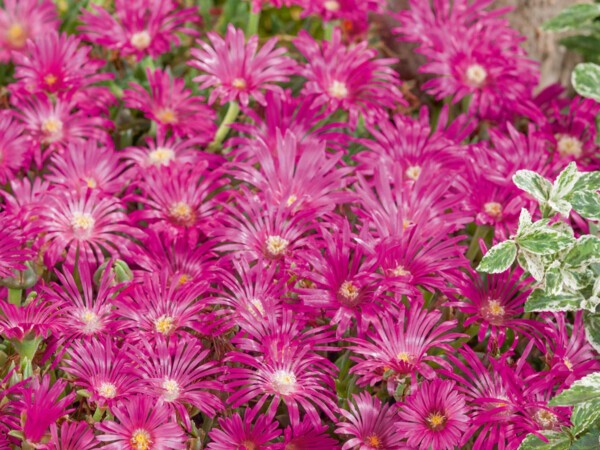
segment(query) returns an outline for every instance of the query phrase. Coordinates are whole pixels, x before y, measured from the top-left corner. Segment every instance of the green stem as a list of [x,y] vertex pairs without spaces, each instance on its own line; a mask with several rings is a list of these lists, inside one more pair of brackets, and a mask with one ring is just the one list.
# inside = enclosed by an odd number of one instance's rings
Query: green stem
[[22,291],[19,289],[14,289],[10,288],[9,290],[8,299],[9,303],[10,303],[16,306],[21,306],[22,295]]
[[489,227],[482,225],[477,227],[466,254],[467,259],[472,262],[476,256],[480,251],[479,242],[480,238],[485,238],[489,230]]
[[106,408],[101,407],[97,407],[94,413],[93,418],[94,422],[100,422],[106,410]]
[[323,22],[324,39],[328,41],[331,41],[333,36],[333,32],[335,27],[333,21],[329,21],[327,22]]
[[214,139],[208,147],[208,152],[215,153],[219,150],[229,131],[231,125],[236,119],[240,109],[238,103],[232,100],[229,104],[227,112],[216,133]]
[[249,3],[249,7],[250,9],[248,22],[246,28],[246,39],[254,35],[258,34],[259,25],[260,17],[260,11],[256,13],[252,11],[252,5],[253,4]]

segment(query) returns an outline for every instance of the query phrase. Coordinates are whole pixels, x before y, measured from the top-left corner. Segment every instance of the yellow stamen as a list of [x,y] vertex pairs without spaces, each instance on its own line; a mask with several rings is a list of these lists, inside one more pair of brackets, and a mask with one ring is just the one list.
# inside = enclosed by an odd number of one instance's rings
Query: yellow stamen
[[267,236],[266,243],[266,249],[269,254],[273,257],[277,257],[283,255],[286,251],[289,245],[289,241],[277,235]]
[[44,77],[44,82],[49,86],[51,86],[55,84],[58,80],[58,78],[53,74],[49,74]]
[[557,150],[562,157],[574,156],[572,157],[578,158],[582,155],[583,149],[583,144],[580,140],[575,137],[564,134],[558,134],[554,137],[557,139]]
[[445,415],[436,412],[429,415],[426,420],[428,422],[429,426],[432,430],[437,430],[443,427],[445,423],[446,419]]
[[296,389],[296,384],[297,380],[294,373],[283,370],[279,370],[274,372],[272,376],[271,381],[272,386],[275,391],[282,395],[289,395],[293,393]]
[[157,113],[157,118],[161,123],[168,124],[174,124],[178,122],[177,116],[175,112],[171,109],[166,109],[162,110]]
[[81,213],[77,212],[73,214],[71,222],[72,227],[75,229],[85,231],[89,230],[94,227],[95,221],[91,214],[87,213]]
[[246,81],[244,79],[240,78],[235,78],[231,83],[233,87],[239,90],[243,90],[246,89],[247,85]]
[[152,442],[150,434],[146,430],[142,429],[136,429],[132,435],[130,442],[134,450],[150,450]]
[[156,319],[154,323],[156,331],[165,335],[168,335],[174,328],[174,318],[166,315],[164,315]]
[[8,29],[6,36],[7,41],[13,48],[17,48],[19,49],[24,47],[28,37],[26,30],[21,24],[17,23],[12,23]]
[[484,210],[487,215],[493,218],[497,218],[501,217],[503,209],[501,204],[497,202],[488,202],[484,204]]
[[117,390],[115,385],[111,383],[106,382],[102,382],[98,389],[98,394],[103,397],[107,399],[111,399],[115,397],[117,394]]
[[354,285],[351,281],[344,281],[338,290],[338,294],[350,301],[355,300],[359,295],[359,288]]
[[409,353],[404,351],[399,353],[396,356],[398,360],[402,362],[409,363],[411,360],[412,359]]
[[372,448],[377,449],[382,449],[383,445],[380,438],[377,435],[373,434],[368,436],[365,440],[367,444],[368,445]]
[[420,175],[422,170],[420,166],[411,166],[406,169],[405,174],[407,177],[415,181],[419,178]]
[[148,159],[151,164],[159,166],[168,165],[171,161],[175,159],[175,153],[172,149],[164,147],[159,147],[154,150],[148,154]]

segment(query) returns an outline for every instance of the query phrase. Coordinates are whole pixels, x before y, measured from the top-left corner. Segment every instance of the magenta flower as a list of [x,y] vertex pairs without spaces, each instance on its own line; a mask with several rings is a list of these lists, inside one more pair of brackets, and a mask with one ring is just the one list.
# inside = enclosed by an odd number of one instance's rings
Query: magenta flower
[[160,69],[153,70],[147,69],[146,73],[149,83],[150,93],[137,83],[130,83],[130,89],[125,90],[123,100],[127,107],[141,110],[147,118],[157,123],[160,130],[165,131],[172,131],[174,135],[191,137],[203,143],[207,143],[212,140],[215,129],[214,121],[215,117],[214,111],[205,105],[202,97],[193,96],[191,90],[185,88],[185,83],[183,79],[175,78],[169,73]]
[[27,269],[25,263],[34,256],[29,249],[25,247],[24,238],[28,235],[24,235],[12,218],[4,213],[0,213],[0,228],[3,232],[0,238],[0,278],[7,277],[12,277],[16,274],[13,272]]
[[59,21],[55,4],[49,0],[5,0],[0,10],[0,61],[6,62],[11,59],[12,55],[24,50],[28,39],[37,37],[58,29]]
[[190,53],[194,59],[190,62],[191,66],[205,73],[196,77],[194,81],[200,83],[199,89],[214,87],[209,97],[209,105],[219,98],[222,104],[232,101],[238,101],[243,105],[248,105],[251,97],[261,105],[266,106],[265,98],[261,90],[282,92],[280,87],[273,83],[289,81],[289,76],[295,74],[296,64],[293,59],[285,56],[286,50],[282,48],[275,48],[278,38],[273,38],[268,41],[258,51],[258,36],[251,36],[246,43],[243,31],[235,28],[231,23],[228,27],[225,39],[212,32],[207,33],[210,44],[198,40],[199,48],[193,48]]
[[66,190],[82,192],[88,189],[97,190],[105,194],[112,195],[122,191],[127,184],[128,174],[119,154],[112,149],[103,147],[93,141],[81,142],[83,143],[70,144],[63,153],[52,155],[50,172],[45,178],[53,184],[62,187]]
[[278,428],[278,423],[274,421],[272,416],[262,415],[264,414],[257,415],[258,408],[250,409],[246,408],[242,418],[239,413],[235,413],[231,417],[225,418],[219,418],[219,428],[215,427],[209,432],[210,441],[207,447],[210,450],[230,450],[257,449],[266,448],[266,444],[279,436],[281,432]]
[[464,396],[457,392],[455,382],[446,380],[436,379],[430,382],[424,380],[418,387],[416,391],[406,399],[405,403],[401,406],[396,424],[396,431],[401,438],[406,438],[409,446],[425,450],[432,448],[443,450],[451,450],[464,444],[469,436],[470,421]]
[[405,377],[410,376],[414,383],[418,374],[428,379],[434,379],[436,372],[428,363],[433,363],[446,368],[450,365],[436,352],[432,356],[428,353],[434,349],[449,352],[455,351],[448,343],[465,335],[451,331],[456,327],[456,320],[440,322],[442,315],[438,310],[426,311],[418,301],[413,301],[409,309],[402,305],[397,308],[389,308],[388,314],[373,320],[373,330],[368,332],[364,338],[348,338],[347,341],[353,344],[349,347],[355,355],[356,365],[350,370],[359,376],[358,381],[359,385],[372,385],[387,378],[388,389],[393,393],[397,383]]
[[[0,334],[6,339],[11,340],[12,344],[21,353],[24,345],[31,346],[28,342],[36,341],[38,345],[42,339],[47,338],[50,334],[59,330],[61,325],[58,315],[61,304],[57,302],[52,303],[40,297],[22,306],[16,306],[5,301],[0,301]],[[34,353],[37,348],[37,344],[33,347]],[[33,355],[28,355],[31,359]]]
[[171,341],[159,337],[151,344],[143,340],[137,348],[131,348],[135,351],[132,360],[141,362],[139,369],[144,387],[144,392],[160,399],[175,410],[187,429],[191,430],[191,422],[189,413],[186,406],[191,405],[212,418],[224,407],[218,397],[207,390],[219,391],[222,387],[221,383],[215,380],[214,375],[223,371],[214,361],[206,361],[209,350],[204,349],[197,339],[189,337]]
[[102,433],[96,437],[100,442],[107,443],[102,448],[109,450],[155,450],[180,449],[185,447],[185,436],[180,426],[174,421],[169,409],[163,404],[148,396],[137,395],[123,401],[111,410],[118,422],[106,420],[96,424],[96,429]]
[[[107,88],[92,87],[93,85],[113,78],[112,74],[99,72],[105,62],[101,60],[92,60],[89,56],[92,47],[81,46],[81,40],[74,36],[53,32],[38,36],[29,43],[26,53],[16,53],[13,58],[15,65],[15,78],[17,82],[10,87],[18,97],[26,97],[43,93],[54,95],[67,100],[73,99],[80,107],[87,107],[86,103],[101,100],[112,101],[112,96]],[[107,107],[107,102],[102,106]]]
[[131,244],[130,237],[139,236],[140,232],[131,226],[120,201],[113,197],[101,197],[97,190],[87,189],[79,193],[62,190],[56,190],[47,197],[47,201],[41,214],[40,221],[44,226],[47,233],[43,239],[46,249],[45,258],[49,266],[53,266],[61,257],[66,250],[65,260],[68,265],[73,267],[77,253],[80,259],[84,259],[91,265],[104,261],[103,251],[113,254],[128,255]]
[[112,407],[121,400],[129,398],[132,394],[139,391],[139,374],[131,362],[128,352],[118,347],[116,342],[109,335],[99,339],[91,339],[72,343],[67,352],[69,359],[63,359],[63,370],[77,379],[73,383],[83,388],[90,393],[90,401],[96,403],[100,408],[107,405]]
[[48,444],[48,450],[91,450],[97,448],[99,444],[90,428],[86,422],[63,422],[60,428],[54,423],[51,427],[51,438]]
[[50,387],[50,375],[45,375],[40,380],[37,376],[28,380],[27,384],[20,389],[21,394],[16,403],[16,407],[19,412],[21,419],[20,429],[26,441],[32,444],[39,444],[48,432],[50,426],[55,423],[58,419],[70,413],[72,410],[67,407],[72,403],[76,396],[75,391],[61,397],[67,385],[66,381],[60,378]]
[[287,427],[284,432],[283,442],[272,446],[272,450],[289,450],[300,449],[323,450],[339,450],[340,447],[336,440],[331,437],[327,434],[328,430],[327,426],[315,425],[311,420],[305,420],[294,426]]
[[173,0],[114,0],[115,17],[98,5],[92,5],[93,12],[86,9],[82,11],[80,18],[83,24],[80,28],[85,39],[97,44],[119,52],[123,56],[134,56],[138,61],[145,56],[157,57],[169,51],[172,44],[179,45],[181,41],[176,33],[182,33],[194,36],[198,32],[185,26],[186,22],[197,23],[199,18],[196,8],[178,8],[178,3]]
[[[43,201],[48,191],[50,184],[40,178],[35,178],[32,180],[26,177],[22,179],[12,179],[10,182],[10,192],[4,191],[0,191],[0,195],[4,198],[6,215],[14,225],[18,224],[23,232],[28,236],[32,236],[40,230],[40,225],[37,219],[42,208]],[[8,223],[2,226],[4,230]]]
[[393,109],[404,101],[400,92],[396,86],[400,84],[397,72],[390,67],[398,61],[391,58],[377,58],[377,51],[369,48],[366,41],[350,47],[343,45],[341,41],[341,31],[336,27],[331,41],[323,41],[322,46],[303,30],[294,41],[294,44],[307,60],[307,65],[301,69],[301,74],[308,80],[302,91],[304,95],[316,94],[315,103],[319,105],[326,105],[328,112],[334,112],[339,109],[348,111],[350,127],[355,127],[360,114],[370,124],[387,117],[386,108]]
[[28,168],[31,157],[30,153],[27,151],[28,147],[27,138],[24,133],[24,127],[16,120],[11,112],[3,112],[0,116],[0,183],[4,184],[13,179],[19,170]]
[[406,448],[401,442],[402,436],[393,428],[397,418],[396,407],[388,404],[384,404],[376,397],[371,396],[367,391],[362,393],[353,395],[353,402],[349,402],[349,411],[339,410],[347,421],[337,423],[336,434],[351,436],[343,445],[342,450],[356,449],[361,450],[374,450],[379,449],[398,450]]

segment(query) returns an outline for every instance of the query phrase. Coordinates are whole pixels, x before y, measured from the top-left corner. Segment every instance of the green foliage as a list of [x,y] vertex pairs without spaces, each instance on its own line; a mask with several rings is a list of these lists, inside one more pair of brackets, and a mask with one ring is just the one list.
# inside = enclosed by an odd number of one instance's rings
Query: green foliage
[[547,31],[563,31],[576,29],[587,23],[591,22],[599,16],[600,16],[600,5],[594,4],[576,4],[564,10],[558,15],[545,23],[542,28]]
[[600,102],[600,66],[594,63],[581,63],[576,66],[572,75],[572,84],[577,93],[584,97],[593,99]]

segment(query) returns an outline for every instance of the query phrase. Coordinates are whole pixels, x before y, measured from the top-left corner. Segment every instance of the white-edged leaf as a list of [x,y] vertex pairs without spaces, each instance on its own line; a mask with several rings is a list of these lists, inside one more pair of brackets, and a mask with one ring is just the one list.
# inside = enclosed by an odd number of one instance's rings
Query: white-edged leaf
[[592,172],[586,172],[580,173],[580,176],[574,188],[574,191],[578,191],[582,190],[585,191],[596,191],[600,190],[600,171],[596,171]]
[[573,406],[577,404],[589,401],[593,399],[600,398],[600,372],[594,372],[574,382],[569,389],[563,391],[552,399],[550,400],[549,405],[554,406]]
[[517,253],[517,248],[514,241],[508,240],[494,246],[485,254],[477,269],[479,272],[492,273],[498,273],[503,272],[509,268],[515,260]]
[[582,216],[587,219],[600,220],[600,197],[597,192],[591,191],[577,191],[571,196],[570,201],[573,208]]
[[534,434],[527,435],[518,448],[518,450],[568,450],[571,444],[571,438],[567,433],[563,433],[551,431],[544,431],[540,433],[548,440],[544,441]]
[[600,417],[600,397],[586,402],[580,403],[574,406],[570,420],[574,428],[573,430],[574,434],[579,434],[589,429]]
[[563,259],[565,265],[573,267],[577,267],[592,264],[590,263],[600,262],[600,238],[590,235],[584,235],[579,238]]
[[585,299],[581,293],[577,292],[565,292],[552,296],[547,294],[541,289],[536,289],[529,296],[524,306],[525,312],[552,311],[550,312],[567,311],[576,311],[580,310]]
[[600,314],[589,314],[585,319],[585,327],[586,337],[588,341],[597,352],[600,352]]
[[600,431],[594,430],[579,437],[575,443],[573,443],[569,450],[596,450],[600,449]]
[[559,294],[562,290],[563,279],[560,268],[560,261],[554,261],[548,268],[546,271],[546,275],[545,282],[546,287],[545,292],[551,296],[555,296]]
[[521,212],[519,218],[518,226],[517,235],[519,235],[523,233],[527,230],[528,227],[532,225],[532,219],[531,215],[527,209],[523,208],[522,207]]
[[562,217],[568,218],[572,209],[571,204],[567,201],[562,199],[556,200],[550,199],[547,204],[555,211],[561,214]]
[[517,244],[522,248],[532,253],[540,255],[548,255],[556,253],[567,248],[575,243],[575,239],[573,237],[558,230],[546,227],[546,228],[537,229],[528,231],[524,235],[517,237]]
[[584,24],[593,20],[600,14],[600,6],[593,4],[575,4],[563,10],[556,16],[546,22],[542,25],[542,29],[549,31],[564,31],[580,27]]
[[526,251],[520,251],[519,254],[519,262],[522,268],[531,274],[536,281],[541,282],[544,280],[545,272],[545,266],[540,256]]
[[550,197],[551,200],[559,200],[568,196],[572,191],[581,175],[577,170],[577,166],[575,162],[570,162],[567,166],[557,177],[552,187]]
[[580,63],[575,67],[571,78],[572,84],[577,93],[584,97],[593,99],[600,103],[600,66],[593,63]]
[[577,291],[585,288],[591,284],[593,280],[593,272],[587,268],[575,269],[570,269],[562,268],[561,273],[565,290]]
[[528,193],[541,203],[545,203],[549,198],[550,192],[552,188],[552,183],[537,173],[529,170],[518,170],[513,176],[513,181],[516,186]]

